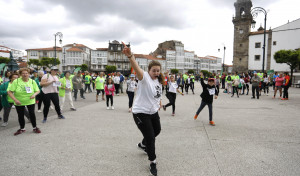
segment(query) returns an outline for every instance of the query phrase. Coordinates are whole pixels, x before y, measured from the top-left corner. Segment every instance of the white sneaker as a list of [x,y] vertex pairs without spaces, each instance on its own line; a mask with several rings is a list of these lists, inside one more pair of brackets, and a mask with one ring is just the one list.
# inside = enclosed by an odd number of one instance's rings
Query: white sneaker
[[41,113],[43,111],[39,110],[37,112]]
[[12,108],[15,109],[15,106],[13,104]]
[[132,112],[132,108],[129,108],[128,112],[129,110],[129,113]]
[[5,122],[0,126],[5,127],[8,125],[8,122]]
[[114,110],[114,107],[112,105],[111,109]]
[[108,110],[109,110],[109,107],[105,108]]
[[51,108],[49,109],[54,110],[54,107],[52,106],[49,107]]

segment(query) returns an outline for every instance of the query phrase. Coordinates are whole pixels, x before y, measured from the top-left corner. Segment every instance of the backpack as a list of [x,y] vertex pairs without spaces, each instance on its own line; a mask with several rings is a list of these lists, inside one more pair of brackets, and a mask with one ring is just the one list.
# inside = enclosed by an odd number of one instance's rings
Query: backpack
[[231,76],[228,76],[227,79],[229,81],[231,81]]

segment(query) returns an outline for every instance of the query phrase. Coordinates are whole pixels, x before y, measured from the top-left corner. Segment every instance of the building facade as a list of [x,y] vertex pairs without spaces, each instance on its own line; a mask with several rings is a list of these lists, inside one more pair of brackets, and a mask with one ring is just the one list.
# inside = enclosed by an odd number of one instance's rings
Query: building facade
[[12,55],[15,60],[22,60],[24,55],[24,53],[22,51],[14,49],[1,45],[0,46],[0,56],[9,58],[10,56],[10,52],[12,52]]
[[[122,53],[122,51],[124,47],[121,43],[115,40],[111,42],[109,40],[109,44],[107,52],[107,63],[108,65],[112,65],[116,66],[118,72],[122,72],[124,74],[129,74],[130,72],[130,64],[129,60],[126,55]],[[127,44],[127,47],[130,47],[130,44]]]
[[[29,59],[39,59],[39,60],[43,58],[44,57],[50,58],[54,58],[55,56],[55,49],[54,47],[50,47],[48,48],[44,48],[30,49],[26,49],[27,55],[27,61],[29,61]],[[56,55],[57,57],[60,61],[62,64],[62,59],[63,57],[62,52],[62,48],[60,47],[56,47]]]
[[137,62],[141,69],[145,70],[143,71],[148,71],[148,66],[151,61],[155,60],[159,62],[160,62],[162,69],[161,72],[162,72],[162,73],[166,71],[167,70],[163,69],[164,68],[166,67],[166,60],[162,58],[157,58],[151,55],[138,54],[134,54],[135,57]]
[[96,48],[96,50],[91,50],[91,65],[90,70],[93,71],[99,72],[100,71],[105,71],[105,67],[107,66],[108,62],[108,48]]
[[62,54],[62,59],[60,59],[61,63],[60,65],[60,69],[62,69],[62,71],[72,71],[79,65],[85,64],[89,66],[90,66],[91,53],[91,49],[88,47],[82,44],[72,43],[74,44],[68,44],[64,46],[63,45]]

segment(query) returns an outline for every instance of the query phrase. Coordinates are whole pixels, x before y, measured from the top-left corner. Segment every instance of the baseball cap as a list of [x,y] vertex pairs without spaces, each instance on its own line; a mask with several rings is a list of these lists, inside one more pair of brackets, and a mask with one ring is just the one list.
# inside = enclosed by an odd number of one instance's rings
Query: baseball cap
[[210,81],[214,81],[214,78],[210,78],[209,77],[208,82]]
[[53,67],[52,65],[51,70],[58,70],[58,67],[54,66]]
[[133,74],[131,74],[130,77],[135,77],[135,75]]

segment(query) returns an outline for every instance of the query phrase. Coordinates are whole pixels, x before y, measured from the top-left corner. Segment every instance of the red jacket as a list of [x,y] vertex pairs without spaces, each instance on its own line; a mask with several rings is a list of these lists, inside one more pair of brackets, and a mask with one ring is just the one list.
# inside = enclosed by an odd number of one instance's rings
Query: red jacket
[[290,77],[291,76],[287,75],[285,77],[285,86],[288,86],[290,81]]
[[115,89],[114,84],[112,84],[112,88],[110,89],[109,90],[107,85],[106,84],[104,89],[106,94],[106,95],[110,95],[110,92],[112,92],[112,94],[111,95],[114,96],[114,93]]

